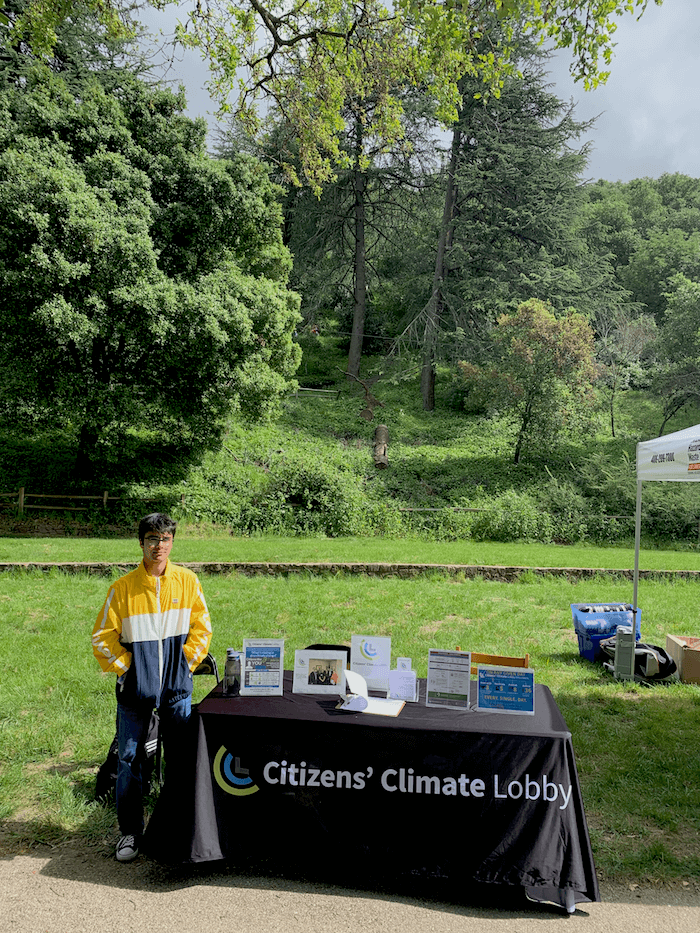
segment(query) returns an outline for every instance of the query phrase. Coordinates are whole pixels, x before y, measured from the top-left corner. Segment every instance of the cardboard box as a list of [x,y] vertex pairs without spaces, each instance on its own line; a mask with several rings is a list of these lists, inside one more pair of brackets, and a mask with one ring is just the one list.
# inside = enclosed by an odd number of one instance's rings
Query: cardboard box
[[700,637],[686,636],[677,636],[666,634],[666,650],[676,663],[681,681],[687,683],[700,684]]

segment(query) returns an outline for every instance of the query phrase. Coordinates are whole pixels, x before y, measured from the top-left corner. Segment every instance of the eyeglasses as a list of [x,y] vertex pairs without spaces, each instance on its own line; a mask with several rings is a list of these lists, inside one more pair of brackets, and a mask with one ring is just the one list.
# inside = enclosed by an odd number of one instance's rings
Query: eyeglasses
[[148,536],[144,538],[144,542],[148,547],[152,549],[157,547],[160,543],[167,545],[172,543],[172,536],[164,536],[160,537],[154,536]]

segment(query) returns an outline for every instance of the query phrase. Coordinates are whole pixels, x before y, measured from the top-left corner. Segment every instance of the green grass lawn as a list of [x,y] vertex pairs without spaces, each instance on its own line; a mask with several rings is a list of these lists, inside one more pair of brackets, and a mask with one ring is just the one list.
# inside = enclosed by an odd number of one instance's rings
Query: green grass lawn
[[[247,577],[235,573],[202,578],[214,625],[212,649],[221,667],[227,646],[240,646],[244,637],[285,637],[286,666],[291,668],[294,650],[314,642],[348,642],[352,634],[391,635],[393,656],[411,656],[420,675],[425,675],[428,647],[461,648],[495,653],[530,653],[537,680],[551,688],[571,731],[598,870],[603,878],[681,880],[700,877],[700,687],[678,684],[649,688],[617,682],[599,666],[580,658],[569,606],[573,602],[622,602],[630,600],[629,582],[605,578],[576,583],[527,575],[518,583],[499,583],[432,572],[413,579],[383,578],[341,574]],[[5,827],[4,844],[16,847],[80,837],[81,843],[113,843],[116,832],[114,812],[93,802],[95,771],[105,756],[114,731],[114,678],[101,673],[89,647],[91,630],[109,583],[104,577],[53,572],[8,572],[0,575],[0,812]],[[680,580],[673,582],[644,581],[640,588],[643,639],[664,646],[666,632],[700,635],[697,610],[699,583]],[[211,677],[196,678],[196,700],[211,688]],[[125,555],[133,556],[133,547],[124,541]]]
[[[510,543],[479,542],[468,540],[456,542],[440,542],[415,539],[279,537],[233,537],[229,535],[199,534],[186,528],[176,536],[172,559],[178,561],[383,562],[483,565],[494,566],[595,568],[630,571],[634,565],[634,543],[627,547],[562,546],[520,542]],[[64,562],[139,561],[141,556],[137,538],[22,538],[0,537],[0,562]],[[640,568],[650,570],[700,570],[700,553],[694,550],[663,550],[640,548]]]

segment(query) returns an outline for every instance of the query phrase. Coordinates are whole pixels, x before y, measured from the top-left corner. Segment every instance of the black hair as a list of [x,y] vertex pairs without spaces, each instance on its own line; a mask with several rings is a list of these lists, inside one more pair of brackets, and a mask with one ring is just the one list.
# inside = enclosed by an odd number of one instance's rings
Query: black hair
[[152,513],[142,518],[139,524],[138,534],[140,542],[142,545],[146,534],[151,531],[161,534],[171,534],[174,539],[176,533],[177,523],[166,514],[162,513]]

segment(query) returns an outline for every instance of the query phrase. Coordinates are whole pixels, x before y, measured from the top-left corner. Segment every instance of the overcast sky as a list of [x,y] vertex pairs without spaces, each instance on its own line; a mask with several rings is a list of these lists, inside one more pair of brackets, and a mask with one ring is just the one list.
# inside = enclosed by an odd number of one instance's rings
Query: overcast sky
[[[588,93],[568,76],[569,53],[563,50],[551,62],[552,89],[565,101],[572,99],[576,102],[575,116],[579,121],[599,117],[586,138],[592,145],[587,178],[627,181],[639,177],[657,177],[666,172],[678,172],[700,178],[700,0],[665,0],[660,8],[651,0],[648,9],[639,22],[628,14],[621,18],[614,38],[617,43],[607,84]],[[215,109],[204,87],[208,72],[197,53],[189,52],[167,77],[176,77],[186,85],[190,116],[207,116],[211,127],[216,125],[211,113]],[[150,26],[172,23],[176,16],[172,6],[163,14],[148,10]]]

